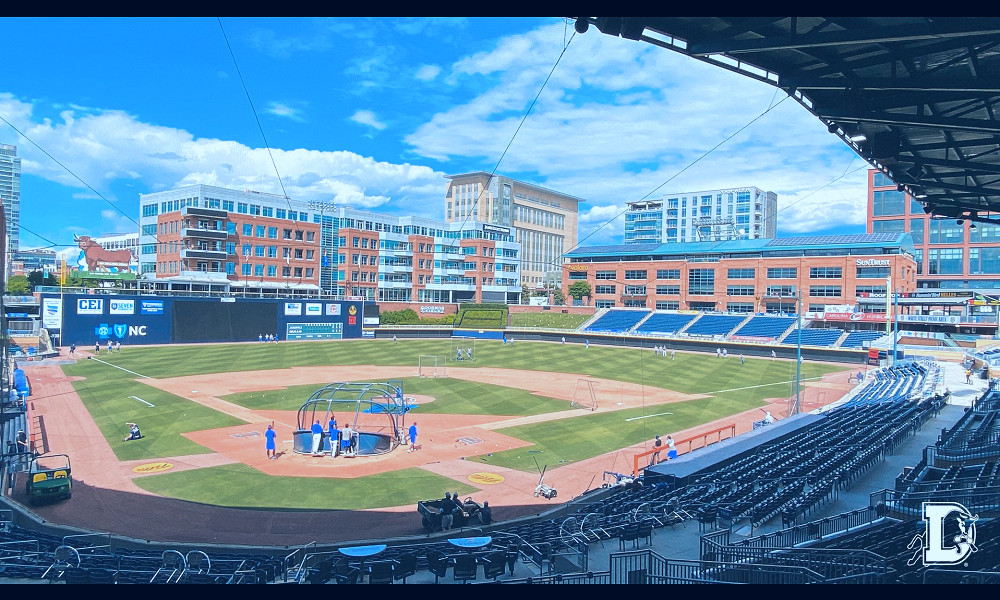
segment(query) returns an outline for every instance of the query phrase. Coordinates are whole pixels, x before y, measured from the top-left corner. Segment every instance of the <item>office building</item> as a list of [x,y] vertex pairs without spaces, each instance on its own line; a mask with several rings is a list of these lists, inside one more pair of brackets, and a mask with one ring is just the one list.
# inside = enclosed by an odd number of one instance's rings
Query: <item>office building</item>
[[777,195],[773,192],[766,192],[755,187],[736,188],[669,194],[658,200],[647,200],[628,203],[625,218],[624,242],[628,245],[635,244],[716,241],[735,239],[760,239],[773,238],[776,234]]
[[520,278],[522,283],[534,288],[547,283],[558,284],[563,254],[576,246],[579,204],[585,200],[507,177],[483,172],[473,172],[446,177],[449,181],[445,201],[445,221],[457,223],[472,220],[512,229],[521,252]]
[[877,233],[909,232],[913,239],[917,264],[917,283],[919,288],[931,288],[1000,289],[1000,226],[952,218],[932,217],[926,213],[920,203],[903,191],[899,191],[896,184],[880,171],[872,169],[868,174],[868,200],[867,231]]
[[562,285],[564,294],[569,298],[569,288],[575,281],[585,281],[590,285],[592,302],[597,308],[634,307],[649,309],[776,313],[796,313],[796,298],[801,296],[803,311],[824,311],[826,306],[852,304],[861,295],[886,294],[887,278],[891,275],[893,289],[909,292],[916,288],[916,266],[911,238],[903,233],[777,238],[766,240],[745,240],[583,247],[567,254]]
[[13,258],[19,249],[20,203],[21,160],[17,155],[17,147],[12,145],[0,144],[0,195],[6,215],[6,255],[8,259]]
[[142,196],[140,211],[139,265],[144,278],[157,282],[159,288],[317,296],[321,295],[396,302],[520,302],[520,251],[509,228],[475,221],[451,223],[433,219],[392,216],[320,202],[304,202],[269,194],[198,185]]

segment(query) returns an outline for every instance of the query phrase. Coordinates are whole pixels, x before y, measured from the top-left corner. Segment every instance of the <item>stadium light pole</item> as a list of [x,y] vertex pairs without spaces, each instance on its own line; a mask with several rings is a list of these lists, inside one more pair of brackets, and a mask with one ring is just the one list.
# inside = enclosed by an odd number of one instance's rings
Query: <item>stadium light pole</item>
[[795,296],[797,303],[797,343],[796,366],[796,398],[792,415],[798,414],[800,406],[801,372],[802,357],[801,352],[802,311],[802,307],[801,290]]

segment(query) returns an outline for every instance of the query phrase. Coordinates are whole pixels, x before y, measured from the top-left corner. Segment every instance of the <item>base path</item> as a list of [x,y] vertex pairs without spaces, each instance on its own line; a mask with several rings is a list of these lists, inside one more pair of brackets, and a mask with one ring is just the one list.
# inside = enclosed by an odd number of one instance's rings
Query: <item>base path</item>
[[[225,373],[162,379],[141,378],[136,380],[246,420],[245,425],[188,433],[187,437],[213,451],[207,454],[140,461],[119,462],[56,361],[22,364],[33,383],[32,414],[43,416],[50,445],[58,439],[57,451],[69,453],[73,461],[74,492],[72,500],[33,509],[38,515],[51,522],[149,540],[260,545],[299,545],[315,541],[322,544],[406,536],[424,537],[415,505],[363,511],[309,510],[292,511],[222,508],[156,496],[139,488],[133,480],[146,475],[132,470],[146,463],[167,462],[177,471],[243,462],[275,476],[354,477],[415,466],[477,486],[468,476],[486,471],[503,477],[503,481],[469,494],[478,501],[489,500],[498,521],[536,514],[601,485],[604,470],[630,473],[633,454],[649,448],[649,442],[564,466],[549,465],[544,482],[560,491],[555,501],[532,496],[539,475],[463,460],[467,456],[528,445],[494,430],[514,424],[592,414],[588,411],[567,411],[530,417],[483,415],[418,415],[421,450],[409,454],[402,448],[387,455],[349,459],[295,455],[288,446],[296,416],[292,411],[250,410],[220,399],[229,394],[315,383],[318,388],[334,381],[381,381],[416,376],[416,367],[300,367],[263,372]],[[449,377],[513,387],[571,401],[578,380],[586,375],[485,368],[449,369]],[[699,397],[635,384],[598,380],[602,394],[613,394],[597,411],[617,410],[686,400]],[[839,400],[849,389],[841,372],[803,385],[803,410]],[[668,432],[678,439],[736,422],[738,433],[749,430],[762,413],[757,409],[680,432]],[[277,422],[280,460],[266,461],[261,434],[271,420]],[[788,399],[778,399],[769,409],[777,416],[785,413]],[[14,500],[24,503],[23,486],[15,490]]]

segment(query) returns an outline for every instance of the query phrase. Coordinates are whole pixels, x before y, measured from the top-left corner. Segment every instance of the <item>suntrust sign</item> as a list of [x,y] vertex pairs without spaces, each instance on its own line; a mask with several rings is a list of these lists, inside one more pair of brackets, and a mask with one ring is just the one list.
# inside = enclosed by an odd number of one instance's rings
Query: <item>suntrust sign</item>
[[890,260],[886,259],[856,259],[856,266],[865,267],[890,266]]

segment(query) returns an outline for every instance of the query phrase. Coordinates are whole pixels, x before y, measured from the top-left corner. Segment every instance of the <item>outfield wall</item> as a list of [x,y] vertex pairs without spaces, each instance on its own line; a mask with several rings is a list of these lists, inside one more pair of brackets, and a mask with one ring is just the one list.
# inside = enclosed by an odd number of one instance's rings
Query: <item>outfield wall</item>
[[220,298],[146,295],[139,296],[72,294],[42,294],[43,326],[51,332],[59,332],[61,346],[73,344],[84,347],[100,342],[104,346],[110,341],[130,345],[183,343],[257,341],[259,336],[271,334],[282,340],[333,339],[351,339],[374,336],[371,332],[362,330],[366,314],[377,320],[378,310],[374,304],[357,301],[330,301],[303,299],[243,298],[224,297]]

